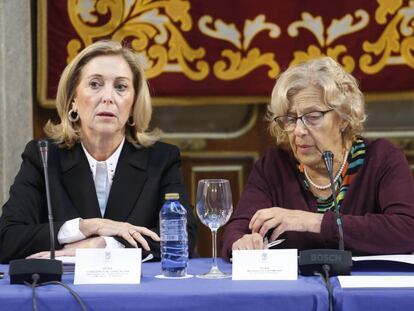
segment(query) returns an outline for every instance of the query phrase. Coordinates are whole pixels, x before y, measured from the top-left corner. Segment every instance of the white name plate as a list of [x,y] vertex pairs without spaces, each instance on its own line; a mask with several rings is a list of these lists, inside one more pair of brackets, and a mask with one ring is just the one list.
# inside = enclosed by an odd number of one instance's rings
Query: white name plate
[[233,251],[232,268],[232,280],[297,280],[298,276],[298,266],[297,249],[285,249],[281,250],[237,250]]
[[76,260],[74,280],[74,284],[139,284],[141,275],[141,262],[142,250],[139,248],[129,248],[125,249],[76,249]]

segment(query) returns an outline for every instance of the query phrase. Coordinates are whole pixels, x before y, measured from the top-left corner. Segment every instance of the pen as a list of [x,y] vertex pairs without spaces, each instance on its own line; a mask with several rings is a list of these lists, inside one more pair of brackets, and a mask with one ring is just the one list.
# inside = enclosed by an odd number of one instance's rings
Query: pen
[[[280,244],[286,240],[287,239],[278,239],[272,242],[268,243],[268,240],[266,236],[263,241],[266,246],[265,249],[268,249],[279,244]],[[230,258],[230,262],[232,262],[232,258]]]
[[266,247],[267,249],[277,245],[280,244],[286,240],[284,239],[278,239],[274,241],[266,244]]

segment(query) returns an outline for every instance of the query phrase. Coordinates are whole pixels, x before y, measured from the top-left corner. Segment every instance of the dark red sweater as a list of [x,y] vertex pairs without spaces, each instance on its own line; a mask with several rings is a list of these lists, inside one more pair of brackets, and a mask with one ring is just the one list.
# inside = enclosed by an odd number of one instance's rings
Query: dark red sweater
[[[359,170],[356,177],[347,191],[340,210],[342,217],[345,244],[345,248],[352,251],[353,255],[376,254],[410,253],[414,251],[414,180],[403,152],[386,140],[380,139],[374,141],[366,140],[366,152],[364,164]],[[280,207],[315,212],[317,211],[316,200],[312,193],[304,188],[303,183],[296,167],[295,160],[291,153],[276,147],[271,147],[256,164],[248,179],[246,187],[223,235],[221,255],[227,259],[231,256],[231,248],[233,243],[245,234],[251,233],[248,227],[249,221],[257,210],[272,207]],[[287,239],[279,246],[283,248],[296,248],[300,250],[315,248],[338,248],[338,230],[335,220],[334,212],[328,211],[324,214],[320,234],[305,232],[287,232],[282,235]]]

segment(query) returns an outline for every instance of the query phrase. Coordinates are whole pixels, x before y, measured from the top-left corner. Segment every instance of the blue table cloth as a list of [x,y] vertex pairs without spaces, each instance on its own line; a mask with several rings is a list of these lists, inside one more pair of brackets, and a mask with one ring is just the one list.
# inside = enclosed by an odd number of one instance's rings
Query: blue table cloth
[[[359,310],[368,311],[410,311],[414,310],[414,288],[341,288],[338,280],[336,277],[331,279],[334,289],[333,293],[334,297],[334,310],[349,311],[355,311]],[[374,275],[378,276],[383,275],[411,275],[414,279],[414,272],[391,272],[372,271],[368,272],[352,272],[352,275]]]
[[[228,279],[213,280],[194,278],[174,280],[166,279],[158,279],[153,276],[160,274],[160,263],[143,263],[141,284],[137,285],[73,285],[73,273],[64,273],[63,282],[69,285],[79,294],[89,310],[184,310],[193,311],[204,310],[208,311],[233,310],[255,310],[264,311],[268,310],[317,311],[328,311],[328,296],[325,286],[319,277],[299,277],[297,281],[234,281]],[[10,285],[7,265],[0,265],[0,271],[6,272],[4,279],[0,280],[0,310],[17,311],[32,310],[31,289],[24,285]],[[80,310],[79,306],[66,289],[57,285],[39,286],[36,291],[39,311],[44,310],[61,310],[65,311]],[[211,264],[211,259],[194,259],[190,261],[189,273],[194,275],[207,272]],[[219,260],[219,266],[223,271],[231,272],[231,264]]]

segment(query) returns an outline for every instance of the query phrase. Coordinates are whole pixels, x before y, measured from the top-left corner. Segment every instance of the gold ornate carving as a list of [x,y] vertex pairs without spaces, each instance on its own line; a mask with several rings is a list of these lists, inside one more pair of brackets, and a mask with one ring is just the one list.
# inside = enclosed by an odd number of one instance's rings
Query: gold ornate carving
[[402,4],[403,0],[378,0],[376,1],[380,4],[376,11],[375,16],[376,21],[380,24],[385,24],[387,21],[386,15],[389,14],[393,15],[400,8]]
[[[325,27],[321,16],[314,17],[309,12],[303,12],[301,16],[303,20],[292,22],[288,27],[288,34],[293,37],[299,36],[299,28],[303,28],[311,32],[315,37],[319,44],[319,47],[315,45],[309,45],[307,51],[295,51],[290,65],[298,64],[307,60],[327,55],[341,63],[348,72],[352,72],[355,67],[355,62],[352,56],[346,55],[347,49],[345,45],[341,45],[331,46],[332,43],[340,37],[354,33],[366,27],[369,22],[369,16],[367,12],[363,10],[356,10],[353,17],[351,14],[347,14],[340,19],[334,19],[326,29],[326,38],[324,37]],[[354,23],[354,15],[356,21]]]
[[[414,41],[413,37],[414,27],[414,1],[410,1],[408,7],[402,7],[402,1],[396,0],[383,1],[382,0],[376,11],[376,21],[380,24],[387,24],[383,32],[377,41],[372,43],[367,41],[363,42],[363,49],[366,53],[362,55],[359,61],[360,67],[362,71],[368,74],[375,74],[382,70],[386,65],[406,64],[414,69]],[[387,21],[387,14],[391,15],[391,20]]]
[[[295,65],[308,60],[321,57],[326,55],[336,60],[338,60],[341,54],[346,53],[346,47],[343,45],[338,45],[332,48],[326,48],[326,54],[322,53],[318,46],[313,45],[309,45],[307,52],[299,51],[294,52],[294,58],[290,64],[291,65]],[[350,56],[346,55],[341,58],[342,64],[347,72],[352,72],[355,66],[355,60]]]
[[305,53],[305,51],[295,51],[293,55],[294,56],[292,62],[291,60],[290,66],[295,65],[314,58],[318,58],[323,56],[323,54],[320,49],[320,48],[314,45],[310,45]]
[[[352,12],[347,12],[328,23],[325,17],[312,14],[304,11],[297,20],[292,20],[286,29],[281,30],[278,25],[266,20],[265,14],[244,17],[238,24],[220,19],[216,16],[204,15],[195,22],[190,13],[196,2],[189,0],[67,0],[65,3],[70,21],[79,36],[69,41],[66,46],[68,63],[84,47],[101,38],[112,38],[120,41],[128,40],[140,56],[148,78],[157,77],[166,72],[175,72],[197,81],[203,80],[207,77],[217,80],[234,81],[241,78],[249,77],[250,73],[259,68],[266,68],[268,77],[273,80],[280,71],[280,66],[274,49],[264,50],[279,39],[282,31],[290,37],[297,37],[304,31],[310,32],[314,38],[314,42],[307,43],[302,50],[292,50],[290,65],[325,55],[332,57],[344,66],[348,72],[354,72],[356,65],[365,74],[377,74],[387,66],[403,66],[414,68],[414,0],[377,0],[375,13],[359,9]],[[38,0],[38,68],[37,85],[39,102],[45,107],[55,107],[54,99],[50,98],[48,86],[48,18],[47,14],[48,0]],[[201,96],[193,98],[180,96],[175,98],[158,98],[154,101],[160,105],[180,104],[187,105],[196,104],[255,102],[262,101],[267,102],[266,97],[248,97],[223,96],[211,97]],[[341,38],[352,38],[351,34],[361,35],[361,30],[365,31],[368,25],[374,29],[381,29],[381,33],[371,41],[365,41],[360,47],[355,47],[355,55],[350,55],[348,43],[343,40],[339,44],[337,40]],[[219,56],[213,59],[204,46],[195,46],[189,41],[193,31],[198,31],[198,35],[221,41],[222,47]],[[263,41],[265,31],[269,41],[263,45],[255,45],[255,39],[260,35]],[[286,43],[286,38],[282,38],[282,43]]]
[[279,66],[274,59],[274,53],[266,53],[262,54],[258,48],[254,48],[249,51],[246,57],[242,57],[242,53],[238,51],[226,50],[222,51],[221,55],[229,60],[229,65],[224,61],[220,60],[215,63],[213,68],[215,75],[219,78],[223,80],[232,80],[243,77],[256,68],[260,66],[270,66],[268,73],[269,78],[275,78],[280,71],[280,67]]
[[[399,34],[396,28],[398,24],[401,17],[397,17],[392,20],[386,27],[380,38],[377,42],[371,43],[366,40],[363,44],[363,50],[371,54],[367,54],[362,55],[359,62],[361,68],[363,72],[370,74],[374,74],[378,72],[384,68],[387,63],[387,59],[391,57],[392,52],[398,52],[400,43],[399,42]],[[380,55],[382,53],[381,57],[377,62],[373,64],[374,60],[373,59],[372,54],[376,55]]]
[[404,59],[406,64],[412,68],[414,68],[414,38],[412,37],[411,37],[403,40],[401,44],[401,53]]
[[[233,23],[227,24],[219,19],[213,21],[213,17],[206,15],[199,19],[199,28],[202,33],[210,37],[226,41],[234,45],[239,50],[224,49],[220,55],[228,60],[218,60],[213,67],[213,71],[216,77],[223,80],[232,80],[240,78],[248,74],[255,69],[261,66],[265,66],[270,67],[268,74],[268,78],[275,78],[280,71],[280,67],[274,58],[274,53],[263,53],[257,48],[249,48],[255,36],[261,32],[267,30],[271,38],[276,38],[280,36],[281,30],[276,24],[265,22],[265,15],[259,15],[253,20],[246,20],[244,25],[243,34],[239,31]],[[214,29],[209,27],[213,22]]]
[[202,60],[205,55],[205,48],[193,49],[185,39],[181,32],[192,29],[192,20],[189,14],[190,2],[185,0],[156,1],[152,0],[68,0],[68,10],[70,21],[82,40],[72,39],[68,44],[68,60],[72,59],[79,51],[82,46],[91,44],[95,40],[110,37],[116,40],[121,41],[128,38],[132,38],[131,45],[140,55],[148,78],[155,77],[166,71],[181,72],[192,80],[201,80],[209,74],[209,66],[207,62]]

